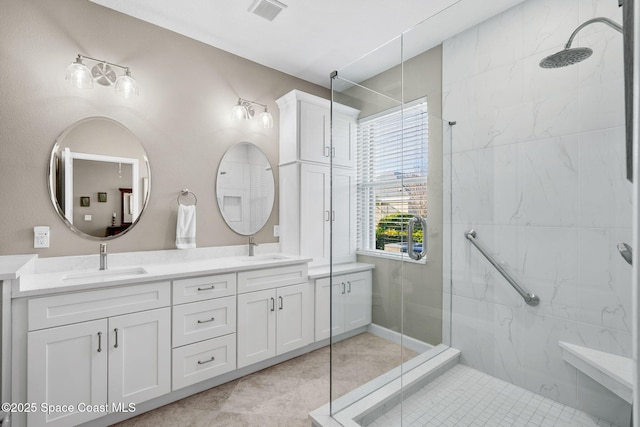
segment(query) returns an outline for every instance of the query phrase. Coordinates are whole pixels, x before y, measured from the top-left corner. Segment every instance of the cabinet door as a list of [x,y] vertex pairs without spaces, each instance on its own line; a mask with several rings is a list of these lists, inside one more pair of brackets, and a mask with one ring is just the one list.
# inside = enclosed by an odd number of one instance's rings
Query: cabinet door
[[345,329],[348,331],[371,323],[372,286],[372,276],[370,271],[348,274],[345,279],[346,288],[344,309],[345,317]]
[[80,403],[90,405],[107,405],[107,320],[96,320],[52,328],[28,333],[27,367],[28,373],[27,387],[28,401],[38,404],[38,411],[28,413],[28,425],[33,427],[44,426],[58,426],[65,427],[79,424],[105,415],[99,412],[53,412],[48,414],[39,410],[42,403],[50,405],[73,405],[77,410]]
[[355,247],[355,221],[356,217],[355,206],[355,177],[351,171],[333,168],[333,211],[332,215],[333,223],[333,259],[334,263],[350,262],[354,261]]
[[329,163],[329,109],[302,101],[299,101],[299,131],[300,159],[302,160]]
[[[318,341],[329,338],[333,333],[333,337],[344,332],[344,308],[342,292],[342,287],[340,278],[345,276],[338,276],[334,278],[334,282],[333,286],[329,277],[317,279],[315,283],[315,341]],[[329,307],[333,301],[333,310]],[[332,292],[333,298],[330,297]],[[333,314],[333,322],[331,317]]]
[[135,313],[109,318],[109,399],[111,403],[122,403],[126,406],[130,403],[139,403],[171,392],[171,345],[170,336],[171,332],[170,307]]
[[325,166],[302,164],[301,169],[301,184],[300,255],[312,257],[315,264],[320,264],[328,262],[329,256],[329,225],[332,215],[329,209],[329,196],[330,169]]
[[353,167],[355,163],[355,146],[354,142],[356,137],[356,125],[353,119],[343,114],[334,111],[333,118],[332,132],[333,144],[333,159],[334,165],[349,167]]
[[275,290],[266,290],[241,294],[237,296],[238,310],[238,316],[237,333],[238,347],[237,351],[239,368],[276,356],[276,295]]
[[301,284],[278,288],[276,293],[277,297],[277,330],[276,334],[277,342],[277,354],[281,354],[302,347],[311,343],[313,339],[313,295],[311,291],[312,287],[308,284]]

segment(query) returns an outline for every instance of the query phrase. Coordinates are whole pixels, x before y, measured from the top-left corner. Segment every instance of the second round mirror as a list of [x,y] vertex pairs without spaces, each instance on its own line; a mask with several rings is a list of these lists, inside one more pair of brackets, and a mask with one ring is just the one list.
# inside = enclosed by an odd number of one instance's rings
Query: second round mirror
[[253,235],[264,227],[272,211],[275,194],[274,178],[271,166],[264,153],[255,145],[249,142],[241,142],[231,147],[225,154],[221,160],[217,175],[216,194],[218,205],[225,221],[232,230],[241,235]]

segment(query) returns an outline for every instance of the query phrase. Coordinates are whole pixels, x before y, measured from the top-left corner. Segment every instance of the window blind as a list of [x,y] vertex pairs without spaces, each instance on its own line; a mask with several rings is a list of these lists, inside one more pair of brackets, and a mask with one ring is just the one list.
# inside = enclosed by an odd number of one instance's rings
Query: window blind
[[[406,252],[406,225],[408,218],[416,214],[427,217],[428,131],[427,101],[424,98],[411,105],[364,119],[359,122],[357,136],[357,203],[358,221],[357,225],[358,249],[367,251]],[[415,242],[422,242],[420,230],[414,237]]]

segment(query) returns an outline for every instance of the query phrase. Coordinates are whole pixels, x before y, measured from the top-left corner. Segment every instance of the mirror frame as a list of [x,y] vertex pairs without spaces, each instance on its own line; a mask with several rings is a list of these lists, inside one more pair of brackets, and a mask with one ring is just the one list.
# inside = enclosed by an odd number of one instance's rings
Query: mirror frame
[[[151,193],[151,169],[149,159],[146,150],[136,135],[131,132],[125,125],[111,118],[103,116],[91,116],[79,120],[71,124],[56,138],[50,153],[47,171],[47,186],[51,202],[56,212],[60,218],[69,229],[79,236],[94,241],[108,241],[123,236],[133,228],[140,220],[148,204]],[[54,178],[54,174],[56,169],[55,160],[55,154],[59,152],[60,142],[65,136],[78,126],[86,122],[97,119],[107,121],[126,130],[130,135],[138,141],[142,150],[147,173],[147,179],[144,184],[138,186],[142,197],[142,205],[135,221],[123,225],[127,225],[127,227],[117,234],[105,236],[96,236],[88,234],[81,230],[69,221],[64,211],[58,202],[56,195],[56,182]],[[125,208],[121,205],[121,209]]]
[[[260,147],[253,143],[248,141],[241,141],[230,146],[225,152],[220,160],[216,173],[215,190],[217,205],[222,218],[227,226],[235,233],[242,236],[253,236],[264,228],[267,224],[272,214],[276,199],[276,178],[273,172],[273,166],[264,151]],[[260,227],[251,233],[242,233],[233,228],[225,216],[218,193],[219,193],[219,180],[222,164],[228,154],[234,149],[242,145],[247,145],[256,149],[260,152],[269,166],[271,174],[271,179],[273,183],[273,191],[271,204],[269,209],[269,213]]]

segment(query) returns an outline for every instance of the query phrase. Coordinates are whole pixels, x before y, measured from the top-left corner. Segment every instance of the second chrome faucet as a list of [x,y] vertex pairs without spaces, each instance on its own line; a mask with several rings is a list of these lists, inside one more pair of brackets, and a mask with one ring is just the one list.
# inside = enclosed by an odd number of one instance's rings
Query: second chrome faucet
[[101,245],[100,243],[100,270],[107,270],[107,245],[106,243],[102,243]]
[[256,236],[250,236],[249,239],[249,256],[254,256],[254,247],[259,245],[254,241],[255,237]]

